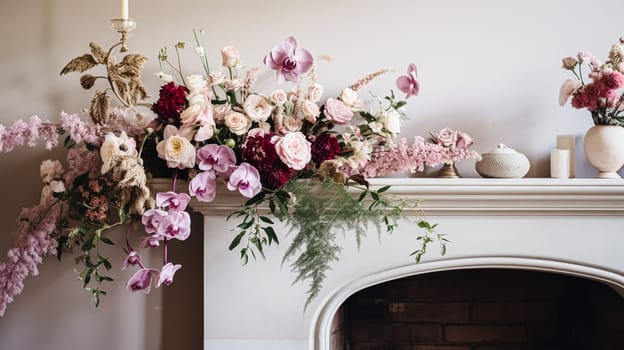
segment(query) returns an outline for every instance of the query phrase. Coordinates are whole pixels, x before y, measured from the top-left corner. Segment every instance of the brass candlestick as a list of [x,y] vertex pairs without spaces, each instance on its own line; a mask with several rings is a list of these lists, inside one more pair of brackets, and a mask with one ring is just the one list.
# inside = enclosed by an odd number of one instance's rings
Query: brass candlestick
[[112,26],[121,36],[120,41],[121,47],[120,52],[125,52],[128,50],[126,46],[127,38],[128,33],[136,28],[136,22],[133,18],[129,18],[125,19],[117,18],[119,19],[112,19],[111,22]]

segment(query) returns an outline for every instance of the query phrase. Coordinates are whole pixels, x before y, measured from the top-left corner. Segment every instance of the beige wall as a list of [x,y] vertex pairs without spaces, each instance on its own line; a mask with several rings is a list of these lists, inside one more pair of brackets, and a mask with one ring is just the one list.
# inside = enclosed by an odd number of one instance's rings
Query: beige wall
[[[326,85],[326,97],[377,68],[393,67],[402,72],[410,61],[418,64],[422,93],[407,106],[410,117],[402,133],[407,136],[423,135],[446,126],[465,130],[477,139],[476,150],[485,151],[501,141],[527,154],[532,163],[531,177],[548,176],[548,155],[557,134],[574,134],[580,137],[592,123],[587,113],[557,106],[558,87],[567,76],[560,68],[560,58],[585,48],[604,58],[612,42],[623,35],[621,21],[624,5],[621,1],[539,1],[461,0],[329,1],[212,1],[184,0],[176,1],[130,0],[130,14],[139,21],[129,47],[150,57],[145,72],[145,81],[155,95],[158,83],[151,73],[157,71],[156,56],[160,47],[182,41],[192,42],[191,28],[205,28],[208,54],[214,64],[218,63],[218,48],[232,43],[241,50],[243,60],[250,66],[260,65],[261,58],[274,45],[290,35],[297,36],[301,44],[316,54],[331,54],[334,62],[320,65],[319,79]],[[127,293],[119,282],[96,312],[77,282],[69,260],[59,264],[49,257],[39,277],[27,279],[25,289],[0,320],[0,349],[60,349],[89,347],[93,349],[153,349],[189,339],[183,331],[167,332],[171,327],[194,326],[200,321],[180,316],[179,303],[190,310],[198,301],[188,296],[201,287],[201,255],[192,244],[187,283],[177,290],[183,297],[155,293],[151,298]],[[118,0],[3,0],[0,4],[0,30],[2,34],[0,53],[0,124],[35,114],[54,120],[62,109],[72,113],[86,106],[90,94],[79,88],[77,75],[59,77],[59,71],[69,59],[84,52],[92,40],[106,47],[117,39],[107,20],[118,15]],[[14,219],[21,207],[37,202],[39,190],[38,163],[51,156],[38,147],[0,155],[0,193],[4,194],[0,212],[0,256],[13,242]],[[202,71],[192,50],[187,50],[185,65],[188,74]],[[578,176],[593,175],[579,150],[577,156]],[[394,84],[392,77],[380,79],[373,90],[383,93]],[[471,161],[459,165],[464,176],[477,176]],[[161,343],[161,317],[165,317],[165,337]],[[121,282],[128,276],[117,272]],[[272,78],[267,71],[262,79]],[[117,262],[123,258],[116,252]]]

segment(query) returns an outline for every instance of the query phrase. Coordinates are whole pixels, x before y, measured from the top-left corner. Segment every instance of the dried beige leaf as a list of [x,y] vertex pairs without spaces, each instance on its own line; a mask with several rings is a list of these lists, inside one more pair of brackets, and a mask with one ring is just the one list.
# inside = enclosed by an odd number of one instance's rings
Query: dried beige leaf
[[96,44],[92,42],[89,45],[91,49],[91,52],[93,56],[97,61],[98,63],[103,64],[106,62],[106,56],[107,56],[106,52],[101,49],[101,47]]
[[139,76],[143,65],[146,60],[147,62],[147,57],[139,54],[129,54],[124,57],[121,63],[117,64],[116,66],[124,76]]
[[70,72],[79,72],[81,73],[92,68],[98,64],[95,58],[90,54],[85,54],[75,58],[70,61],[61,71],[60,75],[66,74]]
[[84,74],[86,75],[81,76],[80,81],[81,86],[85,89],[87,90],[93,87],[94,83],[95,85],[96,78],[95,76],[88,74]]
[[105,92],[97,91],[96,92],[91,102],[90,110],[89,111],[92,121],[96,124],[102,125],[108,123],[108,112],[110,99]]

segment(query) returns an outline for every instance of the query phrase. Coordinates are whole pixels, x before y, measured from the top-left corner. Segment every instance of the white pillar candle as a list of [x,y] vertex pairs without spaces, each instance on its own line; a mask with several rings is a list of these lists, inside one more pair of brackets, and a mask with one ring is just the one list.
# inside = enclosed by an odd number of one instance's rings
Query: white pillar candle
[[120,18],[123,19],[128,19],[128,0],[120,0]]
[[550,155],[550,170],[552,178],[570,178],[570,150],[552,149]]
[[574,154],[575,154],[575,135],[556,135],[556,149],[569,150],[569,177],[574,178],[575,176]]

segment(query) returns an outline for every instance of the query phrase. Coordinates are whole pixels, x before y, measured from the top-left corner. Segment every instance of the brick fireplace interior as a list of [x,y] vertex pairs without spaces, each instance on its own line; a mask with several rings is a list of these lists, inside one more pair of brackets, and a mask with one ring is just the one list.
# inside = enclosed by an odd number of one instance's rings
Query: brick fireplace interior
[[624,349],[624,298],[609,286],[599,282],[568,275],[524,270],[502,269],[468,269],[430,273],[392,281],[367,288],[349,297],[340,308],[333,320],[331,342],[333,350],[536,350]]

